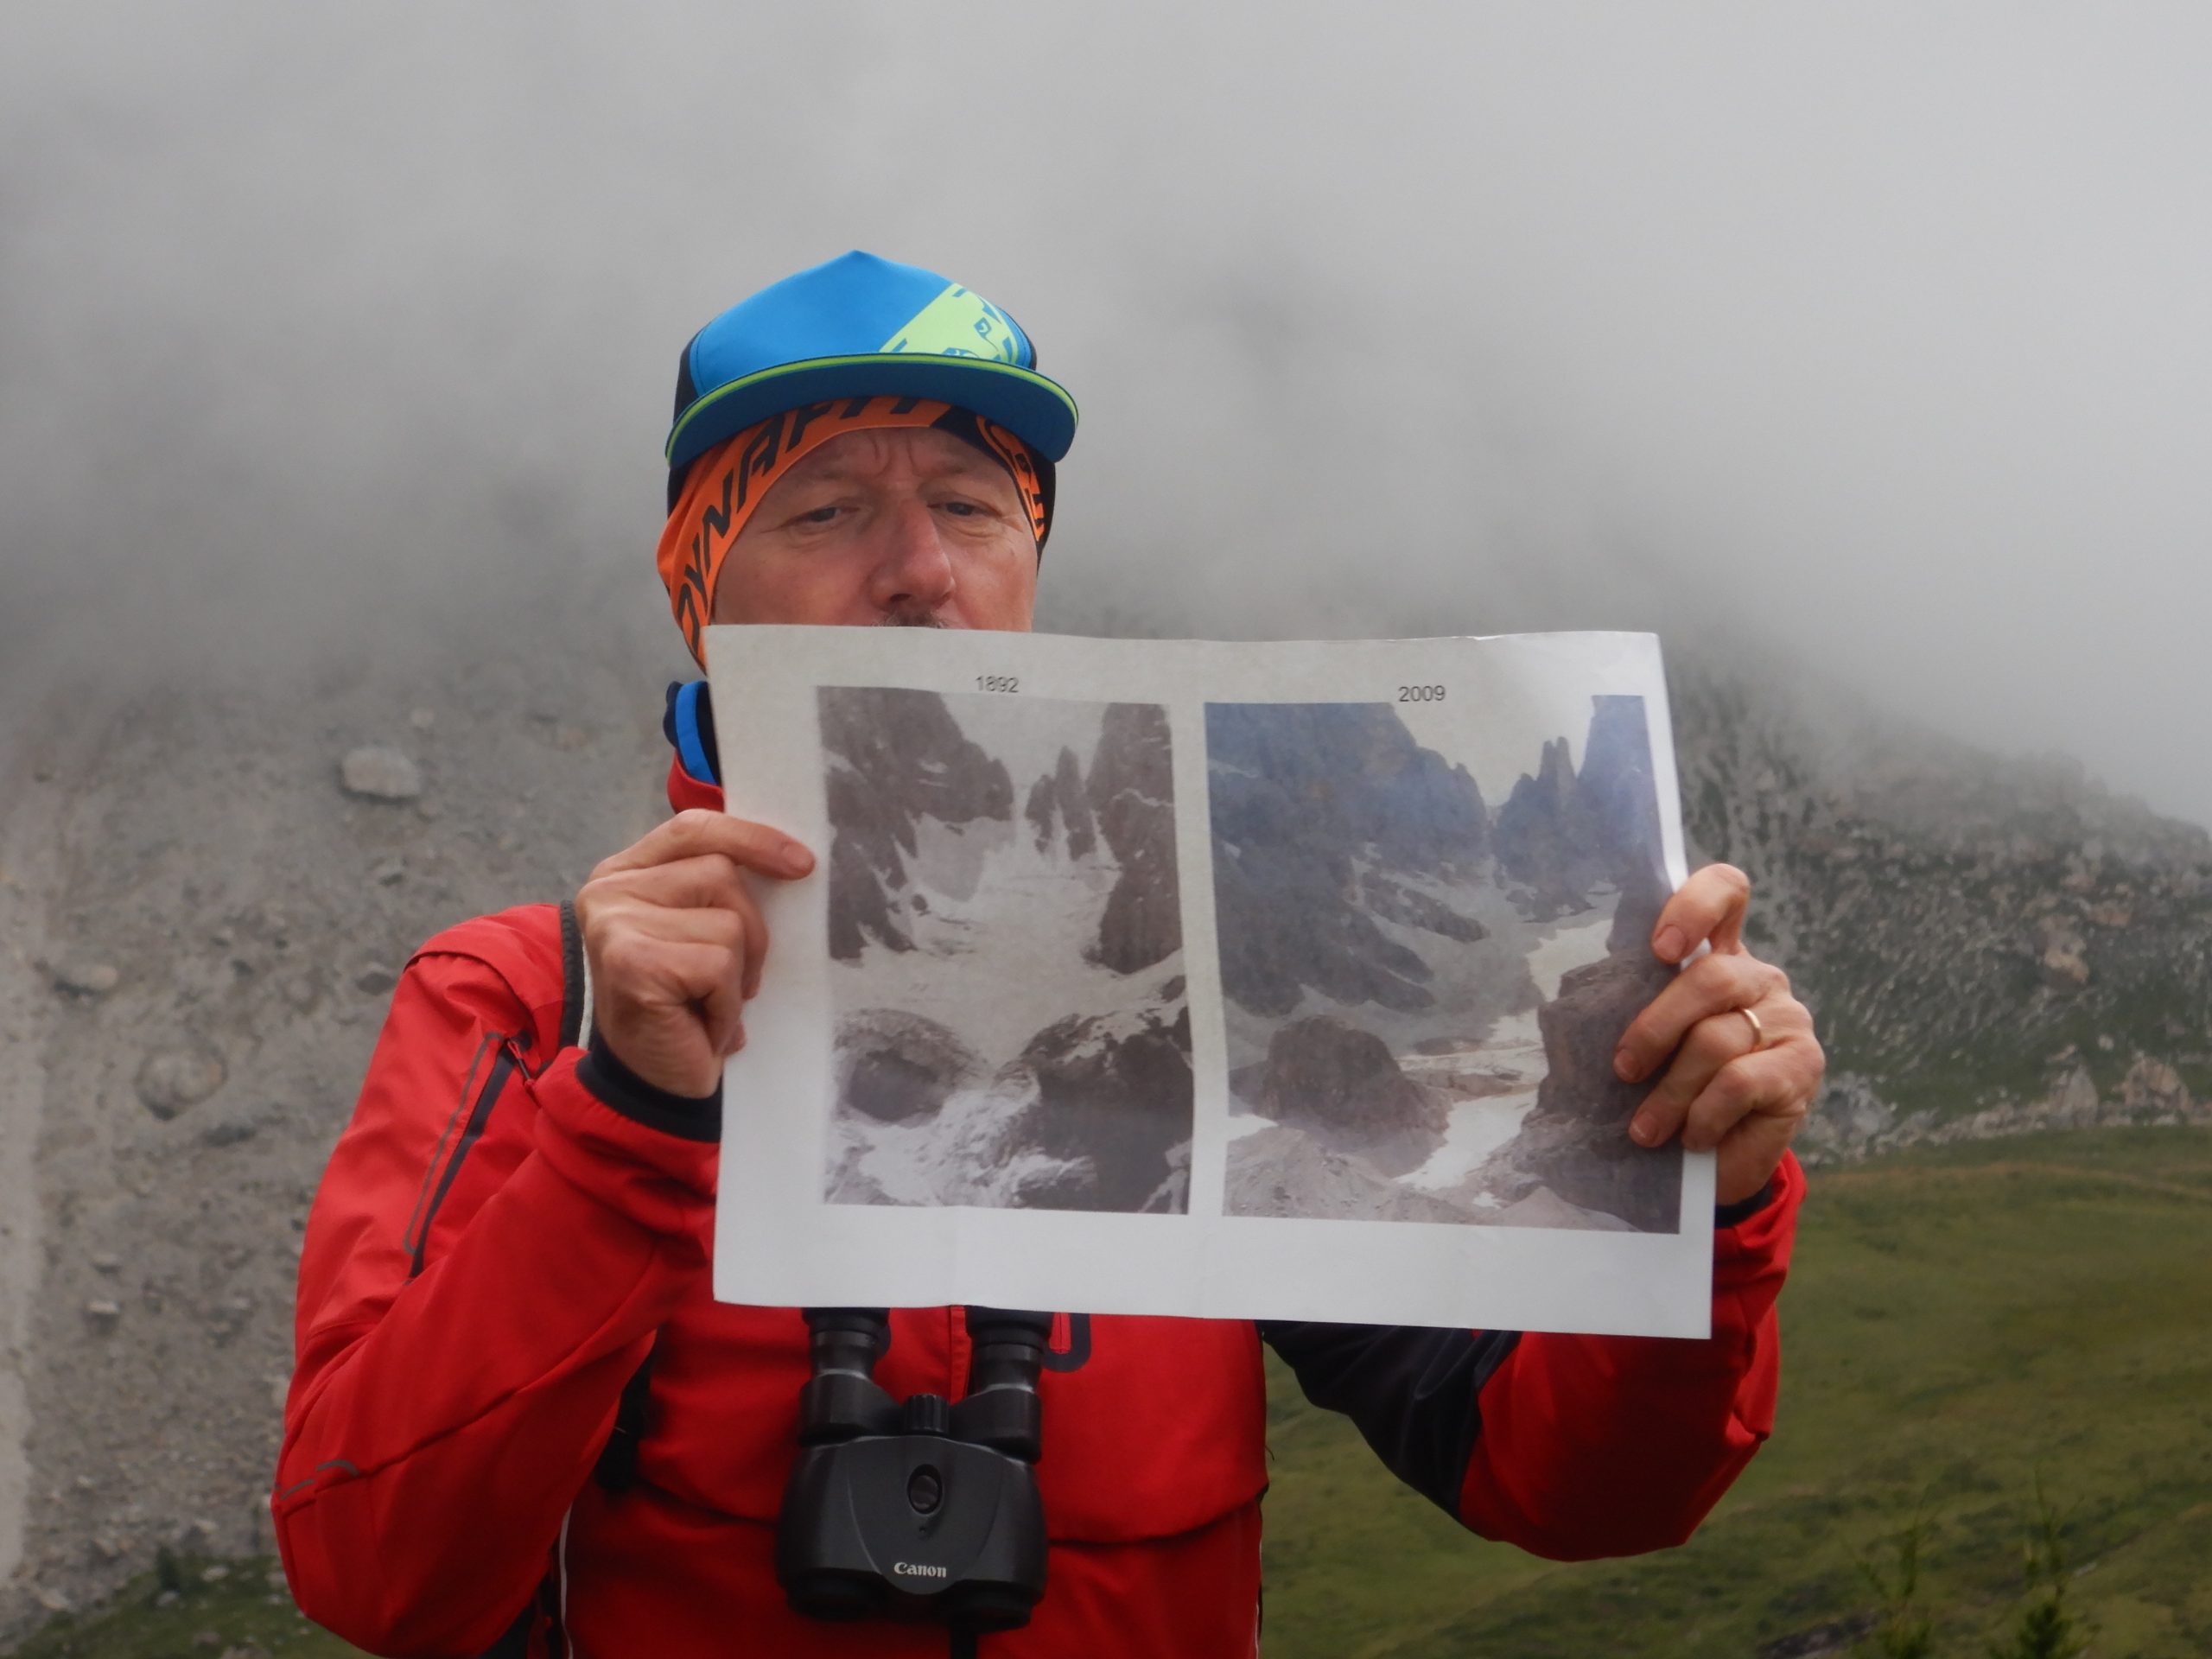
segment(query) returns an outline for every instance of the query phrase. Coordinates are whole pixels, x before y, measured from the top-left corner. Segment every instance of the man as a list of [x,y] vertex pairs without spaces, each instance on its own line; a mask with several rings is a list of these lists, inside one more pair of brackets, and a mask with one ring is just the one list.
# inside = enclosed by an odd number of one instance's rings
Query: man
[[[773,1536],[808,1367],[800,1314],[713,1302],[708,1252],[721,1113],[775,1109],[772,1101],[720,1097],[723,1059],[744,1043],[744,1003],[772,967],[752,884],[819,879],[810,849],[721,809],[700,687],[671,695],[673,817],[599,866],[574,901],[478,918],[431,940],[411,961],[309,1221],[301,1268],[298,1353],[273,1504],[289,1580],[308,1613],[364,1647],[400,1654],[943,1656],[951,1637],[931,1625],[811,1623],[788,1610],[773,1574]],[[1027,1628],[982,1639],[982,1653],[1224,1659],[1255,1651],[1265,1420],[1259,1344],[1272,1342],[1318,1403],[1350,1413],[1390,1467],[1476,1531],[1561,1559],[1655,1549],[1687,1536],[1769,1432],[1777,1369],[1773,1314],[1802,1184],[1786,1147],[1822,1067],[1809,1019],[1779,972],[1743,951],[1745,880],[1722,867],[1699,872],[1663,910],[1653,949],[1677,963],[1711,945],[1633,1024],[1618,1059],[1624,1077],[1662,1076],[1632,1132],[1719,1152],[1713,1338],[1699,1342],[1076,1316],[1061,1319],[1041,1388],[1050,1584]],[[1007,315],[944,278],[855,252],[775,285],[708,325],[683,357],[661,570],[695,655],[703,620],[1026,628],[1074,410]],[[962,1394],[969,1344],[954,1309],[899,1311],[878,1377],[894,1393]]]

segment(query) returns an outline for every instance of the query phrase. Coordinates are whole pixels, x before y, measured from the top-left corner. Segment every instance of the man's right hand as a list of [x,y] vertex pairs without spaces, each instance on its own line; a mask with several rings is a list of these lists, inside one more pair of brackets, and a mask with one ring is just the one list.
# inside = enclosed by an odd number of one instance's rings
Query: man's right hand
[[717,1088],[724,1058],[743,1046],[743,1003],[758,990],[769,938],[745,873],[780,880],[803,878],[815,867],[807,848],[772,828],[704,809],[682,811],[595,868],[575,901],[594,990],[594,1029],[617,1058],[645,1082],[672,1094],[705,1097]]

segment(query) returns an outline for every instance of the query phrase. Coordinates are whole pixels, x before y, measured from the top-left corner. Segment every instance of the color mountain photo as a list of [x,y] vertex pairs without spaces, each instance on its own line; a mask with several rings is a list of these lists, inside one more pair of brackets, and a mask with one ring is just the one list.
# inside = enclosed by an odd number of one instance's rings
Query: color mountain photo
[[1465,763],[1446,755],[1455,725],[1430,713],[1417,736],[1392,704],[1209,704],[1208,783],[1232,1105],[1226,1209],[1231,1214],[1673,1232],[1680,1218],[1681,1153],[1637,1148],[1624,1130],[1644,1090],[1615,1079],[1610,1060],[1623,1028],[1672,973],[1650,957],[1648,937],[1668,889],[1643,699],[1599,696],[1584,732],[1529,734],[1529,766],[1493,810]]

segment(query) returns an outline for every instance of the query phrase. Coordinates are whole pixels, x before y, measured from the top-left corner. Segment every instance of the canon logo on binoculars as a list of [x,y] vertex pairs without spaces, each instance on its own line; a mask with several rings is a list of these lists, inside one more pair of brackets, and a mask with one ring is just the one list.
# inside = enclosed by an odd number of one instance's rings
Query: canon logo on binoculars
[[911,1563],[901,1561],[894,1563],[893,1573],[899,1575],[938,1579],[948,1578],[948,1569],[942,1566]]

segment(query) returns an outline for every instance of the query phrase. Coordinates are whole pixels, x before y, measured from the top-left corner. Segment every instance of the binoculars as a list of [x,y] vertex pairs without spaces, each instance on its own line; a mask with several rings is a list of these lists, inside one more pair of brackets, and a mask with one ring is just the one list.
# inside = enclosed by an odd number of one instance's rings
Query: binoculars
[[1041,1413],[1037,1384],[1051,1331],[1051,1314],[970,1307],[965,1313],[973,1351],[968,1393],[957,1402],[925,1392],[898,1402],[874,1380],[874,1370],[888,1342],[887,1309],[807,1309],[811,1374],[801,1392],[798,1456],[786,1485],[779,1525],[776,1571],[791,1607],[808,1617],[836,1622],[880,1618],[928,1621],[979,1634],[1025,1625],[1045,1588],[1047,1553],[1044,1512],[1033,1468],[1040,1451]]

